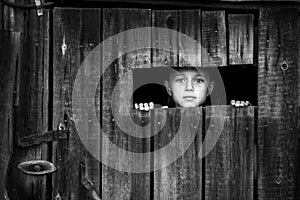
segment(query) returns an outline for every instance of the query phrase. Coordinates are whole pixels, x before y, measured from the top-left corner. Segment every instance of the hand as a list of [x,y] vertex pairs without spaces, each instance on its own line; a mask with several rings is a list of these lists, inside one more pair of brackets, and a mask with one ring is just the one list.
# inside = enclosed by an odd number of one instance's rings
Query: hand
[[137,104],[137,103],[134,104],[134,108],[137,110],[150,111],[148,110],[154,109],[154,103],[152,102],[148,102],[150,103],[141,103]]
[[235,106],[236,107],[240,107],[251,106],[251,103],[248,101],[242,101],[236,100],[238,101],[234,100],[231,100],[231,105]]

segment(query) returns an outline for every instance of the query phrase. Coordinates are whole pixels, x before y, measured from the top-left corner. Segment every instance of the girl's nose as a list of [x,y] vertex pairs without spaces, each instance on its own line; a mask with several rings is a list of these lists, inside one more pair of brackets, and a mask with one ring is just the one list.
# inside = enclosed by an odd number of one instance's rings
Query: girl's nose
[[185,89],[187,91],[193,91],[194,89],[194,85],[193,87],[192,81],[187,81],[187,83]]

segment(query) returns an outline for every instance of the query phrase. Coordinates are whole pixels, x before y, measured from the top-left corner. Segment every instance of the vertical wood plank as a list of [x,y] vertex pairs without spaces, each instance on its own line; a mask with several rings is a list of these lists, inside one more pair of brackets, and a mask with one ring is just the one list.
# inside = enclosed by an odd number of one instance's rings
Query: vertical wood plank
[[[82,9],[82,29],[81,46],[80,44],[81,49],[80,51],[82,55],[80,59],[82,64],[84,58],[101,42],[102,14],[102,9]],[[92,182],[95,188],[96,193],[99,195],[101,194],[102,185],[101,174],[102,173],[101,168],[101,163],[88,152],[86,151],[84,152],[85,164],[85,174],[80,174],[81,178],[85,177],[89,178]],[[100,102],[101,92],[100,86],[98,86],[95,96],[95,109],[99,120],[101,117],[101,106]],[[88,141],[96,140],[100,142],[97,143],[100,144],[101,136],[96,137],[91,134],[88,134]],[[95,63],[101,55],[95,55],[91,62],[91,66]],[[83,193],[87,193],[86,189],[80,192],[80,198],[78,199],[83,199]],[[100,66],[94,66],[94,70],[98,68],[100,72]],[[82,96],[84,97],[87,91],[82,91]],[[88,113],[89,120],[91,117],[92,113]],[[97,147],[97,148],[100,153],[100,147]],[[93,131],[91,129],[89,133]],[[75,107],[71,109],[76,109]]]
[[298,9],[298,13],[297,28],[297,42],[298,46],[297,51],[297,61],[298,79],[297,77],[298,85],[298,107],[298,113],[297,128],[298,132],[297,139],[298,137],[297,150],[297,163],[296,170],[297,168],[296,175],[297,173],[296,184],[296,193],[295,191],[296,200],[299,200],[300,198],[300,68],[299,70],[300,62],[300,9]]
[[[258,199],[293,199],[295,190],[296,156],[296,152],[297,114],[297,83],[296,79],[297,75],[297,54],[296,33],[297,9],[260,9],[259,28],[260,32],[259,37],[259,60],[258,83],[258,164]],[[284,61],[288,64],[288,69],[281,68]]]
[[[28,9],[22,9],[10,7],[5,5],[1,2],[0,3],[0,30],[9,31],[19,32],[23,32],[26,28],[26,19],[28,16]],[[24,4],[28,3],[24,0],[15,0],[9,2],[14,2],[20,4]]]
[[21,34],[18,32],[12,32],[0,31],[0,96],[0,157],[0,199],[8,199],[7,186],[7,181],[9,178],[8,170],[9,162],[13,152],[13,123],[14,118],[13,112],[14,98],[16,98],[15,84],[18,80],[17,74],[19,66],[21,45]]
[[227,55],[226,30],[225,15],[225,11],[202,11],[202,47],[207,51],[205,52],[202,51],[202,66],[211,65],[223,66],[227,65]]
[[8,180],[9,190],[9,197],[12,199],[44,199],[48,196],[47,191],[46,176],[28,176],[17,170],[17,165],[21,162],[31,160],[48,160],[48,148],[47,144],[43,144],[25,149],[18,146],[17,139],[33,134],[44,134],[48,129],[48,114],[47,109],[49,96],[48,95],[49,49],[49,21],[50,15],[49,10],[44,10],[44,15],[37,18],[35,10],[25,11],[24,17],[23,38],[22,51],[20,72],[20,77],[17,88],[19,88],[17,94],[20,101],[16,100],[15,102],[16,108],[15,106],[14,141],[14,152],[11,161],[10,176]]
[[[150,50],[146,49],[138,50],[122,55],[124,46],[128,43],[138,46],[139,41],[149,41],[149,47],[151,43],[151,32],[147,35],[142,35],[137,31],[135,36],[136,40],[131,41],[127,38],[122,42],[119,37],[111,39],[103,51],[103,57],[110,58],[114,58],[121,57],[107,67],[103,74],[102,89],[102,128],[109,139],[113,143],[123,150],[141,153],[150,151],[149,140],[134,138],[127,133],[120,130],[119,126],[123,125],[131,132],[136,130],[128,124],[121,122],[123,124],[116,124],[112,112],[112,107],[116,108],[118,114],[122,115],[128,113],[133,106],[128,104],[126,100],[131,98],[133,90],[132,68],[150,67]],[[102,199],[136,199],[141,200],[150,198],[150,177],[149,173],[131,173],[120,171],[104,165],[102,165]],[[103,9],[103,40],[113,36],[124,31],[131,29],[151,26],[151,12],[147,9]],[[103,143],[102,148],[102,158],[110,157],[111,144]],[[120,81],[120,87],[117,91],[118,101],[111,103],[112,93],[118,81]],[[125,155],[119,153],[114,160],[119,160],[121,166]],[[149,137],[150,129],[145,128],[141,134],[144,134]]]
[[[254,107],[236,109],[233,107],[227,106],[219,107],[221,106],[206,107],[206,130],[210,130],[213,132],[207,131],[206,134],[213,134],[215,129],[216,125],[211,123],[213,119],[222,117],[225,120],[221,135],[214,149],[207,155],[205,163],[205,200],[230,199],[240,199],[251,200],[253,199],[254,167],[253,159],[254,151]],[[217,108],[219,112],[215,112]]]
[[[67,141],[53,142],[53,161],[57,167],[57,172],[53,176],[53,198],[59,196],[65,199],[82,199],[87,198],[87,195],[81,193],[89,193],[81,187],[80,178],[88,177],[95,185],[95,190],[98,194],[101,183],[101,172],[99,162],[92,157],[85,149],[81,142],[74,123],[71,119],[72,115],[72,110],[81,108],[72,107],[72,94],[73,86],[78,70],[86,55],[90,52],[100,43],[101,17],[101,9],[88,9],[56,8],[54,11],[54,66],[53,72],[54,76],[53,85],[53,129],[57,129],[62,122],[70,131],[70,135]],[[90,133],[94,130],[88,129],[86,137],[90,137]],[[82,98],[85,99],[87,91],[82,91]],[[83,110],[85,116],[89,118],[91,114]],[[84,170],[80,172],[82,163]],[[93,66],[95,69],[101,66]],[[90,138],[96,140],[101,138]]]
[[[178,34],[169,34],[166,32],[158,30],[154,30],[152,34],[152,46],[153,48],[152,53],[153,65],[154,67],[159,66],[178,66]],[[170,29],[178,31],[179,27],[178,11],[174,10],[152,10],[152,26],[155,27]],[[170,51],[159,50],[159,47],[163,47],[170,48]]]
[[[201,10],[179,10],[179,32],[186,35],[186,37],[181,37],[178,37],[179,49],[179,65],[180,67],[187,66],[200,66],[201,64],[201,46],[198,44],[201,44]],[[195,40],[195,42],[191,46],[186,42],[186,38],[187,36]]]
[[254,15],[252,14],[229,14],[228,17],[228,22],[229,44],[229,64],[253,64],[253,60],[254,32]]
[[[183,109],[156,109],[154,115],[154,133],[157,133],[154,138],[154,151],[159,151],[167,145],[172,142],[172,150],[166,150],[158,156],[154,157],[154,166],[159,165],[165,165],[167,160],[171,158],[169,154],[176,152],[180,154],[179,158],[169,165],[154,172],[154,199],[189,199],[194,200],[202,199],[202,161],[198,157],[198,152],[202,139],[202,108],[189,108]],[[190,146],[186,146],[186,142],[188,138],[193,141]],[[180,137],[179,131],[185,131]],[[165,125],[162,123],[166,121]]]

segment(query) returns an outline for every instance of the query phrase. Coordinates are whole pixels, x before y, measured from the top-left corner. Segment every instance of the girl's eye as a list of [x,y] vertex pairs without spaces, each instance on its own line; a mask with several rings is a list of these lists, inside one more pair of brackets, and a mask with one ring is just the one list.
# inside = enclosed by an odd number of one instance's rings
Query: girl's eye
[[176,79],[176,82],[180,83],[184,83],[185,81],[185,79]]
[[195,78],[194,83],[201,83],[206,82],[202,79],[196,79]]

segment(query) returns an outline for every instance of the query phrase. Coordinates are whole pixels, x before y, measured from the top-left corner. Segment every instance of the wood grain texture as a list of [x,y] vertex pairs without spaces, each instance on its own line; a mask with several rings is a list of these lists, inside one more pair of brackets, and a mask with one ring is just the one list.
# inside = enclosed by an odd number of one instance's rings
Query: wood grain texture
[[253,48],[254,44],[254,15],[252,14],[229,14],[228,17],[228,22],[229,44],[229,64],[253,64],[254,50]]
[[[164,31],[165,30],[155,29],[152,33],[152,47],[153,47],[152,51],[153,67],[160,66],[178,66],[178,52],[179,54],[178,45],[178,36],[177,32],[172,33]],[[152,10],[152,26],[155,27],[174,30],[175,31],[179,31],[179,24],[178,11],[174,10]],[[171,49],[169,51],[159,50],[163,47],[167,49]]]
[[296,181],[296,187],[295,191],[296,200],[300,200],[300,67],[299,69],[300,63],[300,9],[298,9],[298,13],[297,28],[297,42],[298,46],[297,50],[297,61],[298,79],[297,77],[298,85],[298,107],[298,112],[297,119],[298,117],[297,124],[297,130],[298,134],[297,139],[298,137],[297,150],[297,159],[296,172],[297,176]]
[[[60,196],[64,199],[83,199],[87,198],[86,192],[80,184],[81,177],[88,177],[94,184],[97,193],[101,186],[101,171],[99,162],[96,160],[86,151],[81,142],[72,118],[73,111],[81,108],[72,107],[72,88],[79,68],[86,55],[90,52],[100,43],[101,17],[101,9],[88,9],[56,8],[54,11],[54,48],[55,52],[54,57],[54,67],[53,72],[54,76],[53,85],[53,129],[57,129],[62,122],[70,131],[70,135],[67,141],[53,142],[53,161],[57,168],[57,172],[53,176],[53,192],[52,197]],[[88,141],[93,140],[100,140],[100,138],[90,138],[92,130],[88,127],[87,135]],[[91,114],[83,111],[86,118],[89,119]],[[85,99],[87,91],[82,91],[82,98]],[[95,65],[94,70],[99,69],[100,65]],[[81,171],[81,165],[84,169]],[[100,109],[96,107],[97,111]]]
[[25,25],[21,27],[23,35],[22,46],[22,52],[20,57],[21,63],[19,71],[20,77],[17,82],[16,89],[18,97],[15,101],[14,118],[14,150],[12,158],[10,162],[10,169],[8,183],[9,198],[14,199],[45,199],[48,195],[47,193],[46,176],[32,177],[24,174],[16,168],[20,162],[39,159],[48,159],[48,148],[46,144],[41,145],[24,149],[18,146],[17,142],[19,138],[24,137],[28,135],[42,133],[48,131],[48,112],[47,108],[49,99],[48,95],[49,57],[49,11],[45,9],[43,17],[37,17],[36,12],[31,10],[25,12],[22,24]]
[[0,199],[4,199],[8,198],[7,187],[7,181],[9,177],[8,170],[9,162],[11,158],[13,151],[13,122],[14,124],[13,111],[14,99],[16,96],[15,86],[18,79],[17,75],[20,63],[21,43],[21,32],[16,32],[0,31],[0,78],[1,76],[0,85],[0,146]]
[[[297,45],[298,43],[297,50],[298,50],[297,53],[298,56],[297,56],[298,76],[298,86],[297,84],[298,91],[297,89],[298,93],[298,105],[300,108],[300,68],[299,70],[300,62],[300,9],[298,9],[297,27]],[[298,120],[299,124],[299,128],[300,126],[300,117]],[[299,134],[300,136],[300,133]]]
[[[149,47],[151,43],[151,34],[147,35],[141,35],[137,30],[134,41],[130,41],[128,37],[124,37],[124,41],[117,37],[111,39],[103,51],[103,57],[110,58],[119,58],[112,63],[103,73],[102,90],[102,129],[111,142],[123,150],[137,152],[148,152],[150,149],[149,140],[135,138],[129,135],[130,133],[121,131],[120,126],[124,126],[129,132],[136,131],[132,126],[121,121],[120,124],[115,123],[111,108],[114,107],[119,115],[126,117],[126,113],[129,114],[132,106],[128,101],[133,93],[133,88],[132,69],[142,67],[150,67],[150,49],[144,49],[135,51],[122,55],[128,43],[138,46],[138,43],[143,40],[149,41]],[[102,199],[136,199],[141,200],[150,198],[150,177],[149,173],[130,173],[117,170],[104,165],[102,167]],[[131,29],[151,26],[151,12],[147,9],[103,9],[103,40],[113,36],[124,31]],[[107,143],[103,143],[102,148],[102,155],[103,159],[110,157],[112,145]],[[127,158],[121,152],[117,155],[115,155],[114,160],[119,162],[122,168],[122,161]],[[150,132],[150,128],[145,128],[140,134],[149,136]],[[116,90],[117,98],[111,103],[112,91]],[[115,88],[118,80],[120,84],[120,88]]]
[[[172,150],[165,150],[158,156],[154,158],[154,166],[164,166],[172,153],[177,151],[180,155],[179,158],[169,165],[154,172],[154,199],[186,199],[197,200],[202,199],[202,160],[198,158],[198,151],[201,144],[202,136],[202,108],[184,108],[180,109],[157,109],[154,113],[154,134],[156,134],[154,138],[154,150],[158,151],[165,148],[172,143]],[[186,142],[189,137],[193,141],[190,146],[186,146]],[[176,135],[180,135],[179,131],[183,131],[182,135],[176,138]]]
[[202,66],[212,65],[217,66],[223,66],[227,65],[226,32],[225,15],[225,11],[202,11],[202,47],[204,48],[202,52]]
[[[178,11],[179,15],[179,31],[181,34],[185,34],[185,36],[183,37],[178,37],[179,49],[179,67],[186,66],[200,66],[201,64],[201,10],[180,10]],[[187,42],[187,36],[191,39],[195,40],[195,42],[193,43]]]
[[[214,118],[221,118],[225,120],[221,135],[215,147],[207,156],[205,162],[205,200],[230,199],[242,199],[249,200],[253,199],[254,181],[254,128],[254,107],[240,108],[236,108],[229,106],[222,107],[215,107],[206,107],[206,130],[208,129],[214,131],[216,130],[217,125],[212,123]],[[206,131],[207,134],[213,134],[213,132]],[[223,111],[221,112],[216,112],[216,109]]]
[[[298,16],[297,9],[279,9],[261,9],[259,21],[259,60],[258,83],[258,104],[259,108],[258,113],[258,199],[294,199],[296,170],[296,154],[297,114],[297,66],[296,62],[297,58],[297,45],[296,41],[297,27],[295,24]],[[289,65],[285,71],[281,68],[284,61]]]

